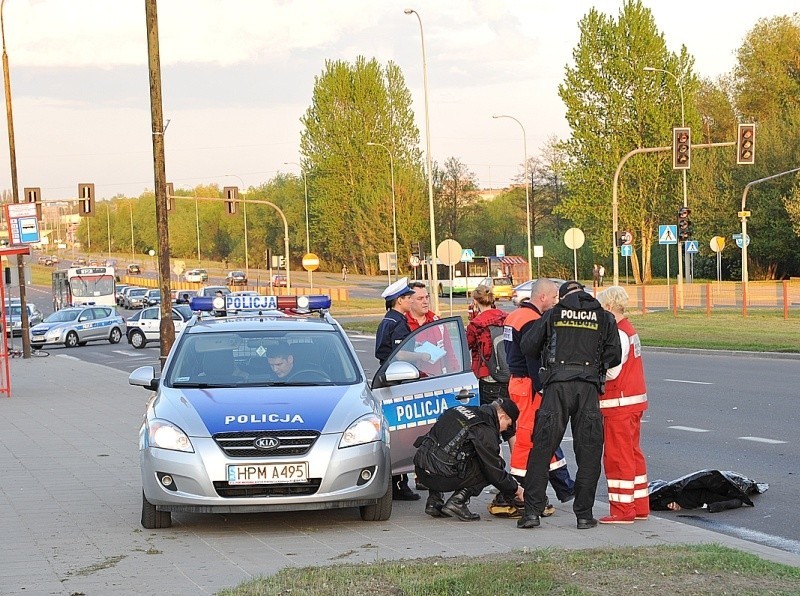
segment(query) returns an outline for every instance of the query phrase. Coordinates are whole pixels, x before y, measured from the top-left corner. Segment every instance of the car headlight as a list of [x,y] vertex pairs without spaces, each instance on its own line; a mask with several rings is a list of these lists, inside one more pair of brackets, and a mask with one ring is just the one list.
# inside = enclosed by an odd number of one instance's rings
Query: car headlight
[[170,450],[189,452],[194,452],[191,442],[186,434],[177,426],[167,421],[155,419],[150,421],[147,426],[147,437],[149,446]]
[[339,447],[341,448],[350,447],[380,440],[382,436],[381,420],[376,414],[369,414],[353,422],[344,432]]

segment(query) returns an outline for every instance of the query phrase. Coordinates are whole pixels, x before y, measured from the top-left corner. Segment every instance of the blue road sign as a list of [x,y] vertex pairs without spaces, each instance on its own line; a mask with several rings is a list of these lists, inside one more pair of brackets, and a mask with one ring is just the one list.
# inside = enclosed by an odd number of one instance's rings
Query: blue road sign
[[659,244],[666,245],[673,244],[677,244],[677,225],[659,225]]
[[[743,248],[743,242],[742,235],[740,234],[733,234],[735,241],[738,248]],[[750,242],[750,238],[749,234],[747,234],[745,239],[746,245],[749,246]]]
[[685,252],[689,254],[699,253],[699,241],[693,240],[687,240],[685,243]]
[[620,252],[621,256],[626,257],[630,257],[633,253],[633,249],[632,245],[623,245],[621,246],[620,247]]

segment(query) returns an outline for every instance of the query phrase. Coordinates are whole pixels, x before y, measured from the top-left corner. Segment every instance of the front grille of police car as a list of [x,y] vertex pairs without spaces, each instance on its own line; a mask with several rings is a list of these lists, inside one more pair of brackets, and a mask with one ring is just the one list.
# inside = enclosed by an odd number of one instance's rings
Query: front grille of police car
[[246,485],[230,485],[224,481],[216,481],[213,483],[216,491],[219,496],[225,498],[282,497],[303,496],[316,494],[321,484],[321,478],[309,478],[308,482],[288,484]]
[[[253,458],[299,456],[307,454],[321,433],[316,431],[294,430],[284,430],[286,431],[256,432],[231,432],[214,434],[213,438],[217,444],[227,456],[238,458]],[[278,446],[272,449],[259,449],[254,446],[255,440],[262,437],[269,438],[277,438],[280,442]]]

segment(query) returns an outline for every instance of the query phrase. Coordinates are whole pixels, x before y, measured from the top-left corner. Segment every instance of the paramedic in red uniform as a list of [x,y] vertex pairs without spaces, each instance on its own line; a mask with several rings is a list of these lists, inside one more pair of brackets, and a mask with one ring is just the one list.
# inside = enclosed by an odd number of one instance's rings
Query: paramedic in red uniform
[[600,410],[603,416],[605,440],[603,462],[608,484],[610,515],[599,518],[601,524],[627,524],[647,519],[649,515],[648,483],[645,457],[640,446],[641,419],[648,406],[645,379],[641,354],[641,343],[637,332],[624,314],[629,298],[625,289],[619,286],[612,286],[598,294],[597,299],[604,309],[612,313],[616,319],[622,348],[622,364],[607,371],[605,391],[600,397]]

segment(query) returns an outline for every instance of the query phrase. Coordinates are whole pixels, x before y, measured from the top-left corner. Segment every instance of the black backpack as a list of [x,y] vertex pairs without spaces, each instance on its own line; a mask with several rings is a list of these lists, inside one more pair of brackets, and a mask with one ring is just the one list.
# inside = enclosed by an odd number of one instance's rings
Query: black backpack
[[488,361],[484,358],[482,349],[479,353],[482,360],[489,370],[490,376],[496,381],[500,383],[509,383],[511,374],[507,365],[504,336],[504,327],[501,325],[490,325],[486,327],[489,331],[491,339],[491,353]]

